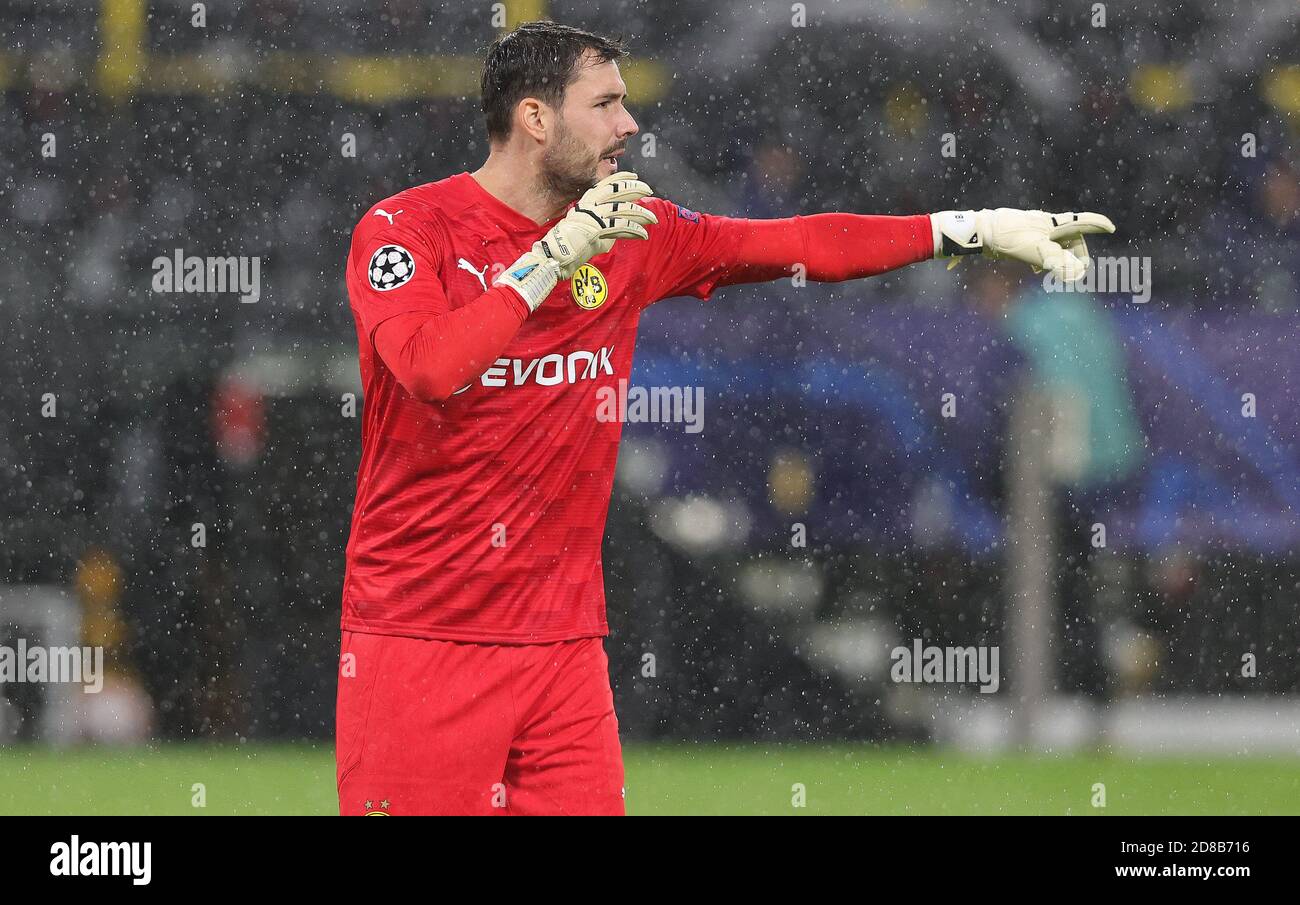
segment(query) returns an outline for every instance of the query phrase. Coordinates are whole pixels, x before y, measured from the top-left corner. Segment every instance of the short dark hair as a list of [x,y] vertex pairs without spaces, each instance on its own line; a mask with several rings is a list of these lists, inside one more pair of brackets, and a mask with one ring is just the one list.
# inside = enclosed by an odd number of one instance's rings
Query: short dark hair
[[577,65],[587,51],[593,51],[598,63],[624,58],[628,51],[620,38],[607,38],[576,28],[549,21],[534,21],[523,24],[496,39],[489,47],[483,68],[481,84],[481,104],[489,140],[506,139],[510,134],[513,112],[518,103],[526,97],[535,97],[554,107],[561,106],[566,89],[578,76]]

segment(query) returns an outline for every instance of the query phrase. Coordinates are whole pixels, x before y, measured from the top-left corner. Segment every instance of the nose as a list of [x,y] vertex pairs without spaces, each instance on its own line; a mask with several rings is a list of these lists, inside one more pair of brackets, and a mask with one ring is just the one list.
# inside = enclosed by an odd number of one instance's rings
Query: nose
[[619,132],[620,140],[626,139],[639,132],[639,127],[629,112],[624,109],[624,120],[620,123]]

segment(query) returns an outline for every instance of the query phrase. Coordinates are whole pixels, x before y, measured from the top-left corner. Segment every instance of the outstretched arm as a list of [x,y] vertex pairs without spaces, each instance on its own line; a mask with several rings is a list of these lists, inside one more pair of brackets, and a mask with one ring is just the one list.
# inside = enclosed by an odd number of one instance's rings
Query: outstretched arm
[[767,220],[742,219],[700,214],[663,200],[645,201],[658,215],[659,225],[650,231],[654,267],[647,271],[647,303],[684,293],[706,299],[717,286],[782,279],[800,271],[811,281],[832,282],[872,276],[932,258],[954,258],[974,254],[1011,258],[1028,263],[1036,270],[1051,270],[1066,282],[1078,279],[1088,267],[1085,234],[1115,231],[1112,223],[1101,215],[1012,210],[948,211],[927,215],[887,216],[832,213]]

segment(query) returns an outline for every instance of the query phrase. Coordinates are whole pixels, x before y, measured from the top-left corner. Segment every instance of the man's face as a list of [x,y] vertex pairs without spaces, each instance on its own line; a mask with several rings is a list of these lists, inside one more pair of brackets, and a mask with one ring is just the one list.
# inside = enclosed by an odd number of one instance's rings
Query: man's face
[[564,198],[577,198],[597,181],[619,170],[617,158],[622,155],[628,139],[638,131],[637,125],[624,106],[626,87],[613,60],[592,64],[589,56],[579,62],[579,76],[568,87],[562,105],[558,111],[555,134],[542,155],[542,176],[549,186]]

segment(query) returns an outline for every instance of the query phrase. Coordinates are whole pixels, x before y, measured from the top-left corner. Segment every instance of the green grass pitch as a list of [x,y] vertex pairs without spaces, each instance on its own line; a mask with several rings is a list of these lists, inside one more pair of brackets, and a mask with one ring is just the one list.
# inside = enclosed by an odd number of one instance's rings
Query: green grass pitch
[[[941,750],[859,746],[629,745],[625,750],[628,812],[633,815],[678,814],[1082,814],[1300,814],[1300,758],[1133,758],[1095,754],[1055,757],[1024,755],[972,757]],[[63,751],[26,747],[0,749],[0,814],[142,814],[335,814],[334,757],[330,745],[247,745],[229,747],[191,744],[145,749],[80,748]],[[1106,807],[1092,807],[1094,783],[1105,784]],[[192,806],[194,783],[204,784],[207,807]],[[805,789],[806,807],[793,806],[796,783]]]

